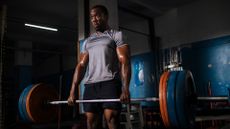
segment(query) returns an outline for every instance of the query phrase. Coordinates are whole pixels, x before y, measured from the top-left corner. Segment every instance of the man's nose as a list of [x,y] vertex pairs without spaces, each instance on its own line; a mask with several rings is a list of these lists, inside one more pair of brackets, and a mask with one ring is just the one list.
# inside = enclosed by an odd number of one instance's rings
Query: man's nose
[[92,17],[91,21],[94,22],[96,21],[96,18],[94,17]]

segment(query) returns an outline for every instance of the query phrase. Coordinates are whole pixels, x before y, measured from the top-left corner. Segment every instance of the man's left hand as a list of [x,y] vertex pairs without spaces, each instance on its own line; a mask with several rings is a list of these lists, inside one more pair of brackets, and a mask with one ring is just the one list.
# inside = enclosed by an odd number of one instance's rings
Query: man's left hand
[[123,103],[130,103],[130,94],[129,89],[123,89],[122,93],[120,97],[120,101]]

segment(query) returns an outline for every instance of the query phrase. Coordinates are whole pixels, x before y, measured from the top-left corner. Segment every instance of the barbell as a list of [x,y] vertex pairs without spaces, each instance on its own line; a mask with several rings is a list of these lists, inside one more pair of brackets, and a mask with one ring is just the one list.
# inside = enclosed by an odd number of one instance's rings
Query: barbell
[[[164,125],[168,128],[193,128],[195,121],[196,101],[229,101],[229,97],[225,96],[213,97],[196,97],[196,89],[193,77],[191,72],[187,70],[182,71],[170,71],[164,72],[161,76],[159,86],[159,98],[155,97],[145,98],[131,98],[131,102],[145,101],[150,102],[159,102],[161,115]],[[55,105],[66,104],[69,102],[65,101],[58,101],[58,95],[54,89],[50,86],[43,83],[38,83],[40,84],[31,85],[25,88],[21,94],[19,98],[18,107],[20,115],[23,121],[37,123],[46,123],[51,122],[57,119],[58,109]],[[97,99],[93,100],[75,100],[76,103],[113,102],[120,102],[120,99]]]

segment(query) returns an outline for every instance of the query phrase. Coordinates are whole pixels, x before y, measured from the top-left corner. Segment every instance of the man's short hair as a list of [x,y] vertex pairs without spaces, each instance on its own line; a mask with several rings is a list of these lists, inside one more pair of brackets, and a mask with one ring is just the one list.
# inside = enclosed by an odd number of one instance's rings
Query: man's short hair
[[93,9],[97,9],[96,8],[101,10],[102,13],[108,17],[109,16],[108,11],[106,7],[102,5],[96,5],[92,7],[91,10]]

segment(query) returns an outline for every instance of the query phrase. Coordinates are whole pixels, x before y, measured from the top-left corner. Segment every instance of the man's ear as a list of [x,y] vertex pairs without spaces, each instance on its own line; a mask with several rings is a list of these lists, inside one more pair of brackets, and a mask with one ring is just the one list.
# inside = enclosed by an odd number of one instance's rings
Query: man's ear
[[104,13],[105,20],[107,20],[108,22],[109,18],[108,15],[105,15]]

